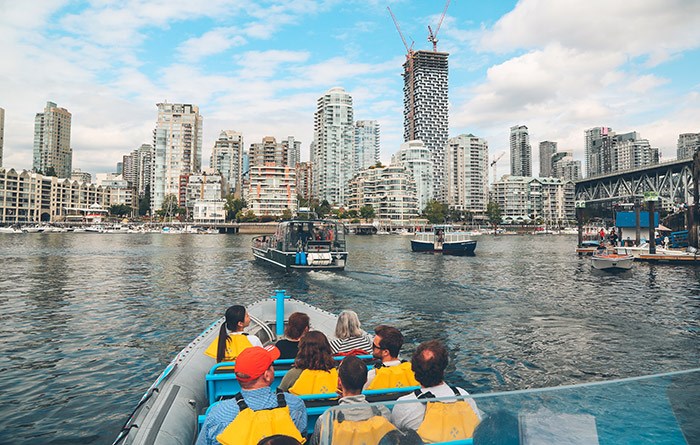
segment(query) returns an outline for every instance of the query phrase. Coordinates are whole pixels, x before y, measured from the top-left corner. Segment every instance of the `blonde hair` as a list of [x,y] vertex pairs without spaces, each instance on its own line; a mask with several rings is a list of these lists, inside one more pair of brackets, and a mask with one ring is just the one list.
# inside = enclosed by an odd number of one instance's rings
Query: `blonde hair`
[[363,332],[360,327],[360,323],[359,318],[356,312],[349,310],[344,310],[339,315],[335,331],[335,336],[339,339],[343,339],[362,336]]

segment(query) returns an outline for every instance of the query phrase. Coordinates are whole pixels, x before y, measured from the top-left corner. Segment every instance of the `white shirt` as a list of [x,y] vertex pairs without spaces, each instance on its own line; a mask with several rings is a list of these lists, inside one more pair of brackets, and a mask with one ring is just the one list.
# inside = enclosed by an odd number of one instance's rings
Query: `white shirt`
[[[426,407],[424,403],[416,403],[396,403],[392,411],[392,422],[397,428],[402,429],[409,428],[415,430],[419,428],[423,421]],[[421,393],[431,392],[436,398],[451,397],[455,396],[454,391],[444,382],[441,384],[433,387],[425,388],[421,388]],[[405,401],[414,401],[418,400],[415,392],[409,394],[398,398],[396,402]],[[481,414],[472,398],[464,400],[470,405],[480,420]],[[466,391],[461,388],[456,388],[461,395],[469,395]],[[420,399],[428,401],[431,399]]]
[[[368,371],[367,380],[366,384],[363,386],[363,390],[366,390],[376,376],[376,368],[373,368]],[[383,366],[388,367],[397,366],[401,364],[401,360],[397,359],[396,360],[392,360],[385,362],[382,363]]]
[[242,332],[232,332],[228,331],[229,335],[246,335],[252,346],[258,346],[263,347],[263,345],[260,339],[255,335],[249,334],[245,334]]

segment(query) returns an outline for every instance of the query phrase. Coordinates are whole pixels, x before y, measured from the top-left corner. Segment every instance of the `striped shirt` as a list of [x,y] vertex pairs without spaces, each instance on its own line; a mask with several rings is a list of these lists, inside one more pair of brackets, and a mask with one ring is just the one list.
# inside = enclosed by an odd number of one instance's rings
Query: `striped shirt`
[[369,355],[372,351],[372,337],[368,334],[363,334],[362,336],[343,339],[335,339],[330,342],[333,354],[349,352],[355,349],[360,349],[366,351]]
[[[235,418],[239,412],[239,408],[235,399],[229,399],[218,403],[217,405],[213,407],[207,416],[197,440],[196,445],[218,445],[219,443],[216,438]],[[247,405],[250,409],[257,410],[278,407],[276,393],[269,387],[264,387],[253,390],[242,390],[241,392]],[[291,417],[295,425],[302,435],[306,436],[307,420],[307,414],[305,405],[300,398],[286,392],[284,396],[289,408]]]

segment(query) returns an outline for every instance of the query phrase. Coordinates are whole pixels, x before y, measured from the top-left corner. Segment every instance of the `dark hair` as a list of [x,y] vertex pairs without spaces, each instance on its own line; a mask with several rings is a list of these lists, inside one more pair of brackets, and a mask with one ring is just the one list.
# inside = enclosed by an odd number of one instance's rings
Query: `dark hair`
[[444,381],[444,372],[448,364],[448,355],[445,346],[439,340],[430,340],[420,344],[414,353],[411,360],[411,366],[417,381],[424,387],[430,387],[438,385]]
[[416,431],[411,429],[402,430],[394,429],[385,434],[381,439],[377,445],[420,445],[424,443]]
[[227,331],[234,332],[238,331],[238,322],[244,322],[246,313],[245,307],[240,305],[233,305],[226,310],[225,317],[225,321],[221,326],[218,339],[217,354],[217,363],[222,362],[225,357],[226,343],[228,340],[228,335]]
[[278,435],[269,436],[264,438],[259,441],[257,445],[301,445],[301,442],[294,438],[290,436],[283,435],[277,434]]
[[378,346],[383,349],[387,349],[391,357],[397,357],[404,342],[404,337],[398,329],[394,327],[384,325],[380,325],[375,328],[375,334],[381,337]]
[[299,369],[321,370],[328,371],[334,367],[335,363],[332,356],[331,346],[326,336],[321,331],[311,331],[303,336],[299,344],[299,349],[295,359],[294,366]]
[[338,375],[344,389],[345,389],[351,392],[360,392],[367,381],[367,367],[363,361],[355,356],[346,356],[341,362],[338,367]]
[[289,316],[288,323],[285,329],[285,336],[290,339],[299,339],[303,334],[306,328],[308,328],[310,320],[308,315],[304,313],[300,312],[294,312]]

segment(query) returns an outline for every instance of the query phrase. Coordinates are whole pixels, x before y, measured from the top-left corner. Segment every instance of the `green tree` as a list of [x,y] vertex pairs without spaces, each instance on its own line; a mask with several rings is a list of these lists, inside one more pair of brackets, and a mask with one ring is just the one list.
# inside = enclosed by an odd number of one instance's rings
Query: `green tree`
[[226,212],[226,220],[231,221],[237,218],[238,213],[247,206],[247,202],[245,200],[236,198],[233,194],[228,194],[225,198],[226,202],[224,207]]
[[236,220],[242,222],[253,222],[258,221],[258,217],[257,216],[252,210],[248,210],[247,212],[243,212],[243,210],[241,210],[237,213],[236,218]]
[[132,212],[132,207],[124,204],[116,204],[118,205],[113,205],[108,208],[109,211],[111,215],[121,217],[126,216],[130,216]]
[[150,208],[150,185],[151,184],[147,185],[145,189],[144,196],[140,198],[139,199],[139,215],[142,216],[146,215],[149,212]]
[[324,199],[318,206],[315,210],[315,212],[318,216],[319,218],[323,218],[330,214],[331,210],[331,206],[329,202],[328,201]]
[[354,210],[349,210],[347,213],[347,218],[354,219],[358,217],[358,211],[353,209]]
[[447,204],[441,203],[435,200],[430,200],[423,211],[423,214],[428,220],[431,224],[440,224],[446,222],[449,211]]
[[366,220],[370,219],[375,217],[375,212],[374,208],[370,205],[365,205],[360,208],[360,217]]
[[293,219],[293,215],[290,209],[286,207],[281,216],[281,219],[284,221],[288,221],[292,219]]
[[157,213],[165,219],[172,219],[172,217],[180,213],[180,209],[178,203],[178,197],[174,194],[168,194],[164,197],[161,208]]
[[489,221],[494,227],[494,234],[496,234],[497,228],[501,221],[502,216],[500,207],[497,203],[493,201],[489,201],[487,205],[487,210],[486,214]]

